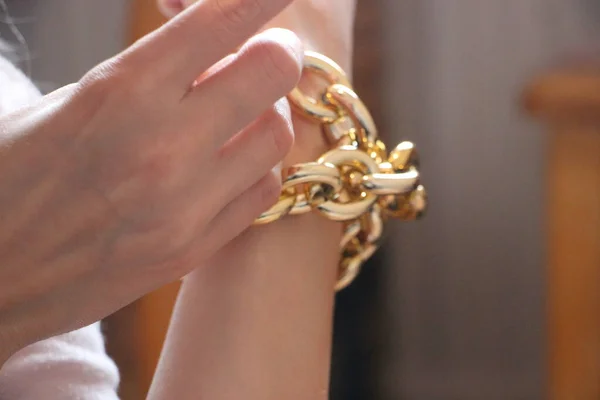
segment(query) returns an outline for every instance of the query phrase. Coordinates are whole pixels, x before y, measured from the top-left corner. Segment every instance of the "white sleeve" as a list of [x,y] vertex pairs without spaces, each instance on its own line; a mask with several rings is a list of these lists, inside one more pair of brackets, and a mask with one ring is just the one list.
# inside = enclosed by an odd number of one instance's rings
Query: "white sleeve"
[[40,94],[37,89],[27,77],[0,54],[0,116],[25,106],[40,98]]
[[7,400],[118,400],[117,390],[119,378],[117,368],[105,352],[103,339],[100,329],[100,323],[88,327],[33,344],[17,353],[0,369],[0,399]]

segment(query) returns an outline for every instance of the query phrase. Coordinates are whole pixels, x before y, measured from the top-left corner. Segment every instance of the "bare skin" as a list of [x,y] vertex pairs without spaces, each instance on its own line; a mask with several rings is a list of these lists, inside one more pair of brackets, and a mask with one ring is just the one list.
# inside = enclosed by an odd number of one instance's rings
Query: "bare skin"
[[[0,336],[0,365],[17,350],[37,340],[84,326],[102,318],[153,289],[184,276],[244,230],[257,215],[277,200],[281,181],[274,167],[286,156],[294,141],[288,106],[282,99],[297,83],[300,75],[303,47],[294,34],[284,31],[269,31],[245,41],[289,4],[291,0],[204,0],[119,55],[97,66],[78,82],[53,92],[28,108],[0,119]],[[197,81],[198,77],[231,52],[229,62]]]
[[[205,265],[185,278],[161,360],[149,398],[155,400],[171,398],[186,399],[304,400],[309,399],[326,400],[328,395],[334,286],[339,258],[340,225],[316,215],[285,218],[269,226],[249,229],[219,252]],[[341,63],[350,72],[350,68],[354,0],[298,0],[270,23],[268,27],[284,27],[295,32],[310,49],[322,52]],[[296,142],[284,165],[313,160],[327,150],[318,126],[296,114],[293,118]],[[301,84],[309,90],[320,84],[307,77]]]

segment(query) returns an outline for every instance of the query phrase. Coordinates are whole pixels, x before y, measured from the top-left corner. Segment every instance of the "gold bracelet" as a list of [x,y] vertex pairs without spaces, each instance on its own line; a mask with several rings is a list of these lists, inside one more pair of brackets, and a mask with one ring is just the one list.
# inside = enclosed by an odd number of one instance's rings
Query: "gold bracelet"
[[332,149],[315,162],[294,165],[283,170],[283,189],[278,203],[254,221],[256,225],[271,223],[287,215],[298,215],[315,211],[329,219],[344,223],[344,233],[341,243],[341,258],[339,266],[339,276],[335,289],[340,290],[348,286],[357,276],[363,263],[373,255],[379,246],[385,220],[390,217],[406,221],[414,220],[422,216],[427,206],[427,197],[424,187],[420,183],[417,152],[411,142],[402,142],[388,154],[384,143],[378,139],[377,129],[369,112],[354,91],[344,71],[333,61],[318,53],[306,52],[304,68],[325,77],[329,84],[319,100],[308,97],[296,88],[288,97],[295,110],[322,125],[325,136]]

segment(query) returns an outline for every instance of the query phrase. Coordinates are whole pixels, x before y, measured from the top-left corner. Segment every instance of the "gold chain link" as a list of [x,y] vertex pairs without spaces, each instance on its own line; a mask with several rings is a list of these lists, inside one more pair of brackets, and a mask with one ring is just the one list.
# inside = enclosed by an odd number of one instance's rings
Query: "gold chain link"
[[279,201],[256,220],[254,224],[268,224],[289,215],[297,215],[315,211],[329,219],[344,223],[344,233],[341,243],[341,258],[339,268],[339,276],[335,289],[340,290],[348,286],[358,275],[362,266],[376,251],[382,238],[384,221],[388,218],[410,221],[421,217],[427,206],[427,196],[424,188],[420,183],[418,155],[412,143],[404,141],[388,154],[384,143],[379,140],[377,129],[369,111],[354,91],[344,71],[333,61],[318,53],[307,52],[305,58],[305,68],[325,78],[329,84],[319,99],[310,98],[298,89],[294,89],[289,96],[290,103],[304,115],[322,125],[325,136],[332,149],[315,162],[295,165],[283,171],[283,188]]

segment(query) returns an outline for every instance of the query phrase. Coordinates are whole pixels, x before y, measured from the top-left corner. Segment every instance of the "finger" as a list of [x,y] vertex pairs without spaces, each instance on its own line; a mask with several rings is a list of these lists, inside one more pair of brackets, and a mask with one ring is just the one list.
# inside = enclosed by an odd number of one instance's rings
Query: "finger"
[[216,74],[220,71],[234,62],[236,58],[236,54],[231,54],[229,55],[212,66],[198,77],[193,84],[192,89],[193,90],[201,83],[210,77]]
[[[182,103],[182,120],[197,121],[212,133],[213,148],[218,149],[234,135],[253,121],[279,99],[287,95],[297,83],[301,75],[303,51],[301,41],[292,33],[285,30],[275,29],[260,34],[250,40],[230,62],[218,71],[202,80],[186,97]],[[203,110],[203,119],[199,121],[198,110]],[[206,143],[207,137],[200,138]]]
[[222,149],[215,165],[215,169],[220,172],[219,179],[229,184],[218,187],[223,192],[216,196],[226,202],[244,192],[285,158],[293,145],[294,137],[289,104],[284,97],[248,127],[226,144]]
[[162,71],[186,88],[204,71],[238,47],[265,24],[290,4],[292,0],[202,0],[182,12],[176,17],[146,37],[131,48],[128,57],[138,58],[146,68],[150,61],[154,71]]
[[206,247],[210,252],[220,248],[235,238],[251,225],[260,214],[267,210],[275,204],[279,198],[281,187],[281,174],[279,168],[275,168],[245,192],[235,199],[222,209],[207,227],[207,233],[204,237],[207,242],[205,243]]
[[173,18],[178,14],[185,9],[184,0],[157,0],[159,10],[160,10],[165,17],[169,18]]

